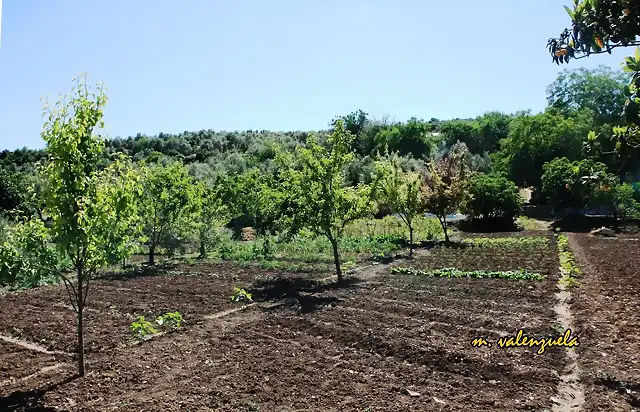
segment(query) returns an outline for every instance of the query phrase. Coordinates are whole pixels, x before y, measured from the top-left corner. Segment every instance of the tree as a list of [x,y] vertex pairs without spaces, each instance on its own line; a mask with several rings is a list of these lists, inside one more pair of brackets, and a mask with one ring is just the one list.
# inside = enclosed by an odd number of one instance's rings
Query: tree
[[13,214],[20,211],[26,206],[27,202],[27,197],[26,199],[28,184],[26,174],[22,172],[14,172],[0,167],[0,214]]
[[624,91],[629,78],[621,71],[614,71],[608,67],[602,65],[595,69],[580,68],[573,70],[564,70],[547,89],[547,96],[548,104],[559,109],[565,116],[584,108],[590,109],[595,113],[596,124],[614,124],[618,122],[623,111],[626,98]]
[[543,165],[542,186],[542,193],[548,203],[558,210],[570,208],[575,210],[588,206],[593,206],[594,193],[602,186],[611,185],[611,175],[607,172],[605,164],[588,159],[573,162],[565,157],[555,159]]
[[542,173],[542,165],[558,157],[567,157],[571,160],[576,160],[582,157],[583,143],[593,125],[592,112],[582,111],[567,118],[556,109],[548,109],[547,111],[534,115],[523,113],[513,118],[510,124],[509,138],[501,140],[501,151],[493,155],[497,171],[505,173],[507,178],[521,187],[540,186],[540,180]]
[[[298,164],[284,171],[285,176],[283,192],[290,196],[285,201],[292,204],[292,215],[284,222],[292,228],[306,228],[318,235],[324,236],[331,242],[338,281],[342,280],[341,262],[338,246],[346,224],[354,220],[371,215],[373,211],[373,204],[370,197],[371,187],[360,184],[355,187],[346,187],[344,168],[354,157],[352,146],[355,139],[354,135],[345,130],[343,121],[338,120],[331,135],[327,139],[328,147],[320,146],[313,135],[309,135],[306,147],[299,147]],[[292,157],[280,152],[279,161],[283,164],[292,164]]]
[[[69,293],[70,301],[77,315],[78,359],[78,372],[81,377],[85,372],[83,328],[83,313],[90,283],[98,269],[108,264],[111,253],[119,248],[113,243],[113,233],[122,233],[122,228],[126,227],[134,213],[136,193],[131,183],[118,172],[119,164],[101,171],[98,167],[103,148],[103,140],[94,133],[94,129],[103,127],[103,108],[107,100],[102,86],[98,86],[97,91],[93,93],[88,86],[86,76],[81,76],[72,91],[71,101],[60,100],[52,110],[45,105],[45,122],[42,133],[48,157],[48,164],[43,169],[46,214],[52,218],[52,237],[61,253],[70,261],[75,275],[75,282],[65,274],[59,273]],[[117,189],[110,187],[115,180]]]
[[470,179],[470,183],[469,187],[470,197],[464,206],[463,212],[474,219],[483,219],[489,221],[512,223],[522,213],[523,200],[516,185],[503,176],[490,175],[479,173]]
[[468,186],[472,174],[468,162],[469,151],[464,144],[455,144],[446,156],[435,159],[430,162],[422,180],[421,195],[424,210],[436,216],[442,226],[445,236],[445,241],[449,243],[447,216],[458,211],[469,195]]
[[216,234],[220,227],[228,223],[230,216],[229,208],[225,205],[221,194],[222,188],[218,185],[209,184],[201,181],[196,186],[196,195],[195,199],[196,205],[196,213],[195,226],[198,236],[200,258],[205,258],[207,253],[207,247],[214,242]]
[[409,230],[409,238],[410,256],[413,256],[414,244],[414,226],[415,220],[422,212],[422,205],[420,197],[420,175],[417,173],[403,173],[400,156],[396,153],[386,155],[383,159],[376,162],[376,168],[374,182],[375,199],[389,207],[392,213],[398,214]]
[[[549,39],[547,46],[555,63],[567,63],[572,59],[584,58],[593,54],[610,53],[614,48],[640,45],[638,38],[640,31],[640,4],[636,2],[618,0],[608,1],[586,0],[574,0],[574,9],[565,8],[571,19],[571,29],[565,29],[558,38]],[[636,50],[635,56],[626,58],[624,70],[632,75],[629,86],[625,88],[626,99],[623,117],[627,124],[614,129],[615,143],[615,150],[620,168],[617,175],[623,176],[629,163],[637,159],[640,149],[640,50]],[[598,145],[599,133],[595,132],[589,135],[587,146]]]
[[166,166],[156,165],[143,167],[143,190],[139,202],[140,213],[144,220],[143,231],[148,249],[148,265],[154,265],[157,246],[169,235],[174,234],[184,221],[189,218],[195,207],[194,200],[194,186],[187,170],[182,163],[176,161]]

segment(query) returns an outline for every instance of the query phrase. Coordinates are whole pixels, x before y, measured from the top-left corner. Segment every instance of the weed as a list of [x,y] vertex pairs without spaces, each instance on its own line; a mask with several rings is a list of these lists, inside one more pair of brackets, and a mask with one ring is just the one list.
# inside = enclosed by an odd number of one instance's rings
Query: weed
[[487,271],[481,270],[465,271],[454,268],[447,268],[425,271],[412,268],[396,267],[391,268],[391,273],[395,273],[429,277],[440,277],[459,278],[463,277],[472,278],[496,278],[516,280],[544,280],[545,276],[535,273],[528,272],[526,269],[521,269],[514,271]]
[[234,293],[231,297],[232,302],[240,302],[247,301],[252,302],[252,295],[242,288],[235,287],[234,289]]

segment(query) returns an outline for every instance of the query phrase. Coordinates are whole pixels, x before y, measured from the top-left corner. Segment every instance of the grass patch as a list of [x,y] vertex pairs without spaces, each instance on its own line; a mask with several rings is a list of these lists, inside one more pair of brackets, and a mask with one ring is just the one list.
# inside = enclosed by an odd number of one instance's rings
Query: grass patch
[[395,267],[391,269],[391,273],[404,274],[425,277],[436,277],[459,278],[495,278],[517,280],[544,280],[545,276],[535,273],[529,272],[525,269],[521,269],[514,271],[489,271],[481,270],[465,271],[454,268],[445,268],[425,271],[413,268]]

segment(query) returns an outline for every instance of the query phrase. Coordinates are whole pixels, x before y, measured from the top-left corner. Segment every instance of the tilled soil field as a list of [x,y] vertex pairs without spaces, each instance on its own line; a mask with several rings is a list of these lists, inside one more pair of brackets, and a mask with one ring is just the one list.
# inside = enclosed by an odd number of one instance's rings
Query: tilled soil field
[[621,411],[640,410],[640,240],[635,236],[621,236],[613,239],[597,238],[584,234],[571,234],[568,238],[576,256],[577,263],[584,273],[580,287],[576,289],[573,308],[582,336],[581,344],[578,350],[584,380],[587,387],[585,410],[592,411]]
[[[482,336],[490,342],[523,328],[528,336],[546,337],[554,333],[554,286],[557,279],[557,262],[551,242],[547,251],[532,257],[532,250],[517,248],[495,252],[479,249],[432,249],[414,262],[420,267],[458,267],[462,269],[518,269],[524,261],[529,268],[550,277],[544,281],[523,281],[488,279],[434,279],[392,274],[383,265],[361,271],[339,286],[293,275],[258,282],[255,275],[270,276],[278,273],[255,269],[233,269],[229,267],[195,267],[203,276],[174,275],[145,277],[128,280],[104,280],[94,283],[87,334],[90,348],[86,377],[72,380],[75,365],[67,358],[63,368],[7,383],[8,376],[19,379],[38,371],[29,360],[44,356],[37,366],[44,367],[58,361],[43,353],[28,353],[23,362],[0,370],[0,410],[139,411],[395,411],[550,410],[564,362],[562,350],[552,347],[539,356],[534,348],[471,347],[471,340]],[[45,288],[0,298],[2,334],[9,334],[15,325],[22,325],[22,338],[56,350],[70,351],[74,345],[72,312],[61,306],[67,301],[63,291]],[[160,313],[170,310],[182,311],[188,328],[136,345],[128,344],[129,314]],[[229,300],[232,286],[250,285],[258,304],[223,316],[205,318],[209,314],[242,306]],[[15,360],[12,349],[0,346],[2,356]],[[37,313],[37,323],[26,321]],[[121,317],[114,315],[114,305]]]

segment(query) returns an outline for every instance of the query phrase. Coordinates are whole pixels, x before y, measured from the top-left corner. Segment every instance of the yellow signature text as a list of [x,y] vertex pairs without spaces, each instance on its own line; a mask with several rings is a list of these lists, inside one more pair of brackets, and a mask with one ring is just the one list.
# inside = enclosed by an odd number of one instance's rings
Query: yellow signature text
[[[572,337],[571,334],[572,333],[571,329],[567,329],[564,333],[555,338],[538,338],[538,339],[527,336],[522,329],[519,329],[514,336],[500,337],[496,343],[498,347],[503,348],[528,347],[537,348],[537,353],[542,354],[550,347],[565,347],[570,348],[578,346],[579,344],[577,337]],[[474,347],[481,347],[486,346],[491,348],[492,344],[482,337],[474,338],[471,344]]]

